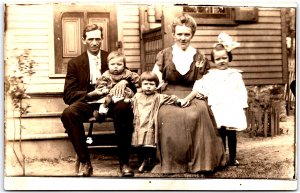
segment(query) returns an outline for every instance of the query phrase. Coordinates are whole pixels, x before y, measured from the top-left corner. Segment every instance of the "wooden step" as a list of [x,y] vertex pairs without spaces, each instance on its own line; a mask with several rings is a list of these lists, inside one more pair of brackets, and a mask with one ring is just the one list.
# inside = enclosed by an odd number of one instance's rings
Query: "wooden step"
[[[46,94],[40,94],[36,95],[29,95],[32,97],[28,99],[23,99],[23,105],[27,104],[31,106],[27,110],[31,113],[45,113],[58,112],[62,112],[67,106],[64,102],[61,94],[56,94],[52,95]],[[9,117],[13,116],[12,107],[12,102],[10,97],[6,97],[5,104],[5,108],[6,106],[5,112]],[[15,115],[17,115],[17,112],[15,112]]]
[[[59,139],[67,139],[68,137],[67,133],[53,133],[51,134],[22,134],[22,141],[39,140],[43,140],[54,139],[52,140]],[[108,135],[114,135],[115,133],[115,132],[111,130],[112,131],[97,131],[93,132],[93,137],[96,138],[100,136],[104,136],[105,134],[106,138]],[[15,138],[15,141],[19,141],[19,134],[17,133],[15,137],[11,136],[6,136],[6,141],[13,141]],[[86,136],[88,135],[88,132],[85,132]]]
[[[61,121],[60,116],[61,113],[57,112],[54,112],[50,113],[30,113],[25,116],[22,120],[22,126],[23,124],[24,128],[22,131],[22,136],[30,135],[47,134],[53,135],[63,133],[65,133],[65,129]],[[8,118],[6,118],[5,127],[5,134],[7,138],[13,138],[14,134],[15,131],[18,136],[19,130],[19,124],[18,119]],[[97,123],[96,120],[92,120],[93,124],[93,133],[96,132],[113,132],[114,130],[113,123],[111,122]],[[89,127],[89,123],[84,123],[84,126],[87,133]],[[14,123],[16,127],[16,131],[14,128]]]

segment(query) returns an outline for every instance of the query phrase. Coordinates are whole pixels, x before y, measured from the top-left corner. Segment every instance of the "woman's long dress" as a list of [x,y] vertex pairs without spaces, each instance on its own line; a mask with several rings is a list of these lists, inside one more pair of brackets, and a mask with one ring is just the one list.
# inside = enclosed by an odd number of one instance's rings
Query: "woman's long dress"
[[[152,170],[153,173],[194,173],[204,171],[212,171],[218,166],[223,166],[226,162],[226,158],[222,140],[219,136],[216,128],[213,123],[207,104],[204,100],[194,99],[189,107],[183,108],[171,105],[164,105],[160,108],[158,116],[158,140],[157,151],[158,163]],[[162,50],[157,56],[156,66],[158,65],[163,75],[163,79],[169,83],[164,93],[177,95],[179,98],[183,98],[191,92],[193,84],[195,80],[201,78],[203,74],[207,71],[208,64],[203,54],[198,51],[194,56],[194,61],[191,65],[190,70],[187,74],[182,75],[177,71],[173,62],[172,61],[172,47]],[[199,62],[203,64],[199,68]]]

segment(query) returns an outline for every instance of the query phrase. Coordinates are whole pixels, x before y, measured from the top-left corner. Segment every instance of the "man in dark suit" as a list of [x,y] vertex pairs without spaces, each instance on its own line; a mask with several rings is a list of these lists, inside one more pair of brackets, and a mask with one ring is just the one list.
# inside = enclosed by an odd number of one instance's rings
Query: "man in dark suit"
[[[94,24],[86,26],[83,32],[82,42],[88,50],[79,56],[69,61],[67,69],[64,90],[64,102],[69,105],[62,113],[61,119],[75,150],[80,162],[79,176],[92,176],[93,170],[87,145],[86,140],[83,122],[88,120],[93,115],[93,111],[99,108],[99,104],[89,104],[88,102],[102,97],[95,89],[96,78],[108,69],[107,59],[108,53],[100,49],[103,36],[103,28]],[[133,113],[131,109],[130,104],[120,101],[111,105],[109,109],[108,116],[113,117],[119,155],[120,169],[123,176],[133,176],[133,172],[129,166],[129,150],[131,143],[131,139],[133,128],[132,124],[133,118]],[[121,80],[114,88],[115,96],[119,96],[123,94],[125,88],[128,83],[126,80]]]

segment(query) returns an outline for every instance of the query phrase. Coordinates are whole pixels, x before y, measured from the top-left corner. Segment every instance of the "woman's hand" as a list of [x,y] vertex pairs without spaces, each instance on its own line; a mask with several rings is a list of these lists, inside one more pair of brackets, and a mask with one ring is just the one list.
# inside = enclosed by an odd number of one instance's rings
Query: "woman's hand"
[[190,105],[190,101],[187,99],[179,99],[176,101],[177,105],[182,106],[180,107],[184,108]]
[[128,83],[126,80],[122,80],[116,84],[112,89],[113,95],[116,97],[123,97],[125,89]]

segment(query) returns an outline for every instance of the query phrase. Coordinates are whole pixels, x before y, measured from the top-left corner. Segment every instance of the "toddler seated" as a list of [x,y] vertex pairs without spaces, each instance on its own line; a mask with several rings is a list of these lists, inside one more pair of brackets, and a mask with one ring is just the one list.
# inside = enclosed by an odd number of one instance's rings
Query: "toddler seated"
[[112,102],[116,103],[121,100],[124,100],[124,102],[130,102],[130,98],[134,97],[134,92],[129,87],[125,87],[124,94],[120,97],[114,96],[114,87],[119,81],[126,80],[130,84],[131,84],[136,88],[138,88],[139,78],[138,74],[127,69],[126,70],[126,65],[125,56],[121,53],[117,51],[112,51],[108,56],[108,66],[109,70],[105,71],[97,80],[96,85],[96,90],[102,95],[106,95],[103,102],[102,98],[100,103],[99,110],[94,110],[93,114],[96,119],[101,115],[106,115],[108,111],[108,105]]

